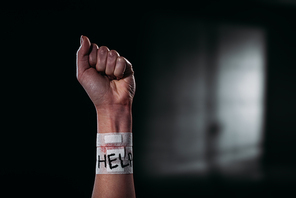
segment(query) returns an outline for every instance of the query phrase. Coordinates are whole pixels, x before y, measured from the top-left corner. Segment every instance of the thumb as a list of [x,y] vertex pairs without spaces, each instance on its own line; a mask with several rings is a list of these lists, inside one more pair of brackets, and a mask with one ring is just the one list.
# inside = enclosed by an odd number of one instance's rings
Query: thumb
[[81,44],[76,54],[76,66],[77,78],[79,78],[79,77],[84,71],[90,67],[89,62],[89,56],[90,48],[91,44],[89,39],[88,38],[88,37],[82,35],[80,39],[80,44]]

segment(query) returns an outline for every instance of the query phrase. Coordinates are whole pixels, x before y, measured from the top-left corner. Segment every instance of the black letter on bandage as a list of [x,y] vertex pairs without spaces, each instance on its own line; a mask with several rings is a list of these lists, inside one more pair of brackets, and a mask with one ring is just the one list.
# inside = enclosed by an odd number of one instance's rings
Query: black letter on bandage
[[123,168],[128,166],[130,164],[123,164],[123,161],[121,157],[121,154],[119,154],[119,159],[121,163],[121,167]]
[[133,160],[132,153],[128,153],[128,158],[130,162],[130,166],[132,167],[132,162]]
[[104,155],[104,160],[100,160],[100,155],[98,155],[98,168],[100,168],[100,162],[104,162],[105,167],[105,169],[107,165],[106,160],[106,155]]
[[116,168],[118,165],[115,165],[113,167],[111,162],[114,161],[116,161],[117,158],[111,160],[110,157],[115,155],[115,153],[111,154],[109,154],[108,157],[110,169]]

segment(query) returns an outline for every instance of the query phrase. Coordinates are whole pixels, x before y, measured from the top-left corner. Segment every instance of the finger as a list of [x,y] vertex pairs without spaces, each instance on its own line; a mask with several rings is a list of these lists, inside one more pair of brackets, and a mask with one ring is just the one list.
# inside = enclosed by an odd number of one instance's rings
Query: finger
[[91,44],[88,38],[87,37],[82,35],[81,38],[81,45],[76,54],[76,60],[77,74],[77,78],[87,69],[90,67],[89,64],[89,53]]
[[114,75],[114,71],[117,58],[119,55],[117,51],[113,50],[112,50],[108,53],[106,67],[105,71],[106,75],[113,77]]
[[95,67],[97,62],[97,53],[98,47],[97,45],[93,43],[91,47],[91,51],[89,55],[89,63],[91,67]]
[[106,64],[107,57],[109,50],[106,46],[102,46],[98,49],[97,54],[97,59],[96,68],[98,72],[105,72]]
[[125,72],[123,78],[130,76],[134,74],[134,71],[132,65],[127,59],[123,57],[126,63],[126,67]]
[[115,67],[114,72],[114,76],[118,78],[116,79],[121,79],[124,75],[126,67],[126,62],[124,58],[120,56],[120,57],[117,58]]

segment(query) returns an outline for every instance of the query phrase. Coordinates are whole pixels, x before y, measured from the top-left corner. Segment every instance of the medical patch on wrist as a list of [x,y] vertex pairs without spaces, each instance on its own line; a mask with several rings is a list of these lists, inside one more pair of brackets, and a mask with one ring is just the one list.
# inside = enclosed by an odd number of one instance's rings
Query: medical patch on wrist
[[131,147],[132,145],[132,133],[130,132],[126,132],[122,133],[117,132],[119,133],[97,133],[97,146],[124,146]]
[[133,174],[133,163],[132,140],[132,133],[128,132],[123,133],[97,133],[97,145],[96,168],[96,174]]

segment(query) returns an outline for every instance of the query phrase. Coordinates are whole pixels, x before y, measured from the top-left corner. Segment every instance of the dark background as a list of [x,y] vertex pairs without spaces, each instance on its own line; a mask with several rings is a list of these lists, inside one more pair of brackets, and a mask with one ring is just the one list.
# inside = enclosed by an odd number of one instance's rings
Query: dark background
[[[90,100],[75,78],[75,53],[79,46],[79,38],[81,34],[88,36],[92,42],[115,49],[133,63],[136,77],[137,89],[133,107],[134,130],[135,180],[137,197],[166,197],[179,195],[193,197],[201,196],[210,197],[220,195],[235,197],[287,194],[293,192],[296,178],[295,158],[296,146],[295,106],[296,96],[295,83],[296,61],[295,57],[296,47],[295,26],[296,4],[287,1],[204,1],[196,3],[182,2],[173,3],[149,2],[103,2],[69,1],[45,3],[21,2],[13,2],[2,5],[0,13],[1,25],[1,102],[2,126],[0,136],[1,154],[0,167],[1,197],[16,197],[24,195],[31,197],[90,197],[94,178],[96,122],[95,110]],[[147,25],[153,21],[157,15],[161,15],[216,22],[228,22],[246,25],[256,25],[267,29],[267,81],[265,135],[263,165],[266,176],[264,180],[255,183],[226,181],[218,179],[203,180],[183,177],[153,180],[145,177],[141,165],[141,145],[143,129],[149,98],[149,90],[154,89],[150,85],[153,80],[153,72],[149,68],[149,52],[154,48],[147,43],[150,31]]]

